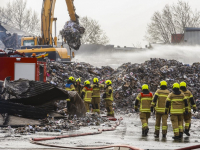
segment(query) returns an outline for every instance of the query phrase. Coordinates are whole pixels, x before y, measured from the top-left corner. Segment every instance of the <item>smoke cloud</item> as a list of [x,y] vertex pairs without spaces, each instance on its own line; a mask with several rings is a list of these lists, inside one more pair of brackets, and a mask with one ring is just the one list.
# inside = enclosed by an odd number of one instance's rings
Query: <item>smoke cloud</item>
[[171,60],[174,59],[184,63],[185,64],[191,64],[195,62],[199,62],[200,60],[200,46],[183,46],[163,45],[157,45],[152,49],[142,50],[142,49],[136,52],[125,52],[127,51],[117,52],[111,51],[107,52],[103,51],[104,52],[98,52],[94,53],[94,50],[91,56],[88,52],[87,55],[82,52],[83,53],[78,53],[73,61],[90,63],[92,65],[97,67],[106,66],[110,66],[114,68],[116,68],[124,63],[130,62],[133,63],[142,63],[147,60],[150,60],[150,58],[159,58]]

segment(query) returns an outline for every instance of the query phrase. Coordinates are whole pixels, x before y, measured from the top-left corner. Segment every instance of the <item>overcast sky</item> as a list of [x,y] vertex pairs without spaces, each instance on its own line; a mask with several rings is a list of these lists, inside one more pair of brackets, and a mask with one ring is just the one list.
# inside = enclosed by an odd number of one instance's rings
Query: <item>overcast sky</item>
[[[161,10],[167,4],[172,4],[177,2],[179,0],[74,0],[75,8],[76,6],[76,11],[79,16],[87,16],[91,18],[96,19],[100,23],[102,28],[106,33],[110,40],[110,44],[117,46],[131,46],[141,44],[143,48],[147,42],[144,38],[146,31],[147,24],[150,22],[150,19],[155,11]],[[69,18],[66,5],[65,0],[57,0],[56,4],[54,17],[58,17],[57,26],[57,31],[62,29],[65,22],[69,20]],[[38,12],[40,16],[42,7],[43,0],[27,0],[28,7]],[[188,1],[192,8],[200,11],[200,0],[183,0]],[[9,0],[4,0],[0,0],[0,6],[5,6]]]

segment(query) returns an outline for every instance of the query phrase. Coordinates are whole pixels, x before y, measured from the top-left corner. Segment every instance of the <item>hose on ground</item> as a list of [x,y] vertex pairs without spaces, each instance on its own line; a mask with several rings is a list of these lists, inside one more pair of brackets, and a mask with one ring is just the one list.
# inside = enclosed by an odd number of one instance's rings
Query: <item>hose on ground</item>
[[196,149],[200,148],[200,145],[194,145],[196,146],[184,147],[186,148],[175,149],[178,150],[187,150]]
[[140,149],[132,146],[126,145],[112,145],[96,147],[76,147],[62,146],[47,144],[41,143],[37,141],[41,141],[57,139],[73,137],[84,136],[91,135],[100,134],[105,131],[114,131],[120,124],[123,119],[122,117],[120,118],[119,118],[117,123],[109,129],[98,129],[98,132],[87,133],[77,134],[68,135],[52,137],[40,138],[32,138],[30,142],[33,144],[41,145],[51,147],[63,148],[78,149],[84,149],[82,150],[91,149],[102,149],[115,147],[119,147],[128,148],[132,150],[142,150]]

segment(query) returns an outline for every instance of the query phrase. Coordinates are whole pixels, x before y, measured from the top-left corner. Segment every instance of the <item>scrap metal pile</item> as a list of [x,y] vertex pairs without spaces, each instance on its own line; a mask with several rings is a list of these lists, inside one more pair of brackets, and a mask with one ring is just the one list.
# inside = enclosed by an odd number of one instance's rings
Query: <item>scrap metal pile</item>
[[74,49],[74,50],[78,50],[81,45],[81,40],[80,40],[85,31],[85,29],[77,23],[72,21],[67,21],[64,26],[64,27],[60,32],[61,35],[66,41],[69,46],[70,47]]
[[[76,78],[81,78],[82,81],[88,80],[92,81],[93,77],[99,77],[100,83],[104,83],[105,80],[109,79],[113,81],[114,92],[114,96],[115,100],[114,105],[115,109],[123,110],[127,110],[127,109],[131,111],[133,109],[134,101],[138,93],[141,92],[141,84],[148,84],[150,88],[150,91],[155,92],[159,85],[161,80],[166,80],[168,83],[168,87],[170,91],[172,86],[173,82],[177,82],[186,81],[188,88],[193,94],[195,100],[199,99],[200,93],[200,63],[195,63],[191,65],[181,63],[175,60],[170,60],[155,58],[145,62],[141,64],[134,63],[136,64],[127,63],[122,65],[115,70],[108,66],[99,68],[86,63],[80,63],[64,64],[57,62],[48,62],[48,82],[49,82],[58,86],[64,88],[65,83],[66,79],[70,76],[74,76]],[[101,103],[101,108],[104,109],[104,102]]]

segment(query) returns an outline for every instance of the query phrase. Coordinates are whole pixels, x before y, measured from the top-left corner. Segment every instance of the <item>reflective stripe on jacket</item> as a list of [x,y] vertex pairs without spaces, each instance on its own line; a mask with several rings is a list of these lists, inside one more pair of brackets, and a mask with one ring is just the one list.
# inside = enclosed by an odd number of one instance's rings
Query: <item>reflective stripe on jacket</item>
[[101,88],[104,88],[104,85],[102,84],[94,84],[90,86],[93,88],[93,93],[92,97],[100,97],[100,92]]
[[[114,100],[113,95],[113,88],[110,86],[109,85],[106,89],[106,98],[103,100],[108,100],[113,101]],[[109,91],[112,90],[112,93],[110,95]]]
[[[188,90],[184,91],[181,90],[181,93],[182,91],[187,99],[188,103],[188,112],[191,112],[191,103],[190,98],[194,98],[193,97],[192,93]],[[196,105],[193,105],[193,107],[196,107]]]
[[150,92],[149,94],[139,93],[136,99],[140,102],[140,112],[151,112],[151,109],[150,109],[153,96],[154,95]]
[[92,95],[93,91],[92,93],[93,89],[94,88],[89,88],[85,86],[82,91],[83,93],[84,91],[85,95],[83,99],[86,103],[87,102],[91,103]]
[[157,97],[156,105],[153,100],[152,105],[155,106],[156,106],[155,109],[157,113],[165,113],[165,106],[167,98],[170,92],[170,91],[166,89],[167,90],[164,90],[158,89],[155,94],[154,97],[157,95],[158,99]]
[[70,91],[74,91],[75,89],[74,85],[72,84],[74,83],[69,83],[71,84],[66,84],[65,86],[65,90]]
[[175,93],[170,93],[167,98],[167,101],[169,101],[171,105],[169,106],[171,106],[170,111],[171,114],[182,114],[184,113],[185,105],[184,99],[186,99],[185,95],[183,94],[185,93],[182,93],[178,95],[174,94]]

